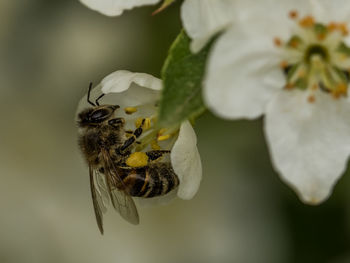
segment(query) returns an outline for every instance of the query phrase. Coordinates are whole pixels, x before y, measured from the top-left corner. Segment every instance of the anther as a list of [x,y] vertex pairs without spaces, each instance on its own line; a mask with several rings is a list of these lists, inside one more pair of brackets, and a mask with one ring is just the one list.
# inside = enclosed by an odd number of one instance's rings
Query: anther
[[330,22],[327,27],[328,30],[331,31],[331,32],[336,30],[338,26],[337,23],[333,22]]
[[298,12],[295,10],[291,10],[289,13],[289,18],[294,19],[298,18]]
[[276,37],[275,36],[274,41],[275,46],[279,47],[282,46],[282,40],[280,38]]
[[298,48],[300,41],[296,39],[292,39],[289,43],[290,47],[294,48]]
[[341,84],[338,84],[336,88],[332,92],[332,94],[334,98],[338,98],[343,95],[344,96],[348,95],[347,94],[347,86],[343,83],[339,83]]
[[324,40],[326,38],[326,34],[324,33],[321,33],[317,34],[317,39],[320,41]]
[[299,25],[303,27],[308,28],[314,26],[315,22],[314,18],[311,16],[307,16],[303,18],[299,21]]
[[141,126],[144,119],[145,118],[137,118],[135,122],[135,127],[140,127]]
[[158,136],[157,140],[159,141],[163,141],[168,139],[172,136],[169,134],[165,135]]
[[151,122],[150,118],[145,118],[144,125],[143,123],[143,128],[144,130],[148,130],[151,126]]
[[309,95],[307,99],[309,103],[314,103],[315,101],[315,96],[314,95],[310,95],[310,97]]
[[127,107],[125,108],[124,109],[125,113],[128,114],[132,114],[136,112],[137,112],[137,108],[135,107]]
[[330,22],[327,27],[328,30],[332,32],[337,30],[337,31],[341,32],[343,36],[347,36],[349,33],[347,26],[345,23],[342,23]]
[[349,32],[348,31],[347,25],[345,23],[341,23],[340,25],[339,23],[339,28],[340,32],[344,35],[342,36],[347,36]]
[[294,88],[294,85],[290,83],[288,83],[283,87],[287,90],[290,90]]
[[283,69],[287,68],[288,66],[288,62],[284,60],[285,61],[281,61],[280,63],[280,67]]
[[138,127],[140,127],[144,129],[145,130],[146,130],[150,129],[151,125],[151,121],[150,118],[137,118],[135,122],[135,126]]

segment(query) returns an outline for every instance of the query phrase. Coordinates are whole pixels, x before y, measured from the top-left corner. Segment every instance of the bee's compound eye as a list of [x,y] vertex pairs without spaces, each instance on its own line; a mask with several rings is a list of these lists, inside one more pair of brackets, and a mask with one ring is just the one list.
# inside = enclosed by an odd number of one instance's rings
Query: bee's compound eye
[[91,120],[94,121],[102,121],[107,118],[110,114],[110,112],[106,109],[101,109],[97,110],[93,112],[92,113],[90,117]]

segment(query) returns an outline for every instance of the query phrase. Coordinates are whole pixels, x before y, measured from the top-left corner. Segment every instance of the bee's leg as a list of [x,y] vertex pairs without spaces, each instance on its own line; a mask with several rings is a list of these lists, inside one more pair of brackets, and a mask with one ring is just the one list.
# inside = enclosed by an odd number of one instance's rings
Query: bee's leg
[[143,119],[140,126],[136,129],[135,130],[133,133],[133,134],[136,138],[140,137],[143,131],[143,128],[142,128],[145,122],[145,119]]
[[129,137],[119,149],[119,152],[123,152],[124,151],[135,142],[138,137],[140,137],[143,131],[142,125],[143,126],[145,122],[145,119],[143,119],[140,126],[136,129],[135,130],[131,136],[132,137]]
[[118,128],[124,125],[125,123],[125,119],[123,118],[115,118],[110,120],[109,119],[108,124],[114,128]]
[[154,150],[146,152],[147,157],[148,155],[149,161],[153,161],[158,159],[163,156],[163,155],[172,152],[168,150]]

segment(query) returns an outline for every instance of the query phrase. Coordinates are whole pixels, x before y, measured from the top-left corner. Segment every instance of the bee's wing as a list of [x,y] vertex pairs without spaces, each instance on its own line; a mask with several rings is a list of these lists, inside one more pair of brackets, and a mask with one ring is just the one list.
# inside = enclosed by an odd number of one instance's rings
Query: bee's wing
[[120,214],[124,219],[131,223],[136,225],[139,224],[139,218],[137,210],[134,202],[132,198],[127,194],[123,191],[117,190],[119,189],[115,189],[111,191],[111,193],[112,203],[114,207]]
[[[139,216],[134,202],[130,195],[124,191],[117,188],[116,185],[124,185],[123,181],[119,176],[115,165],[108,152],[105,150],[102,152],[105,165],[106,182],[112,204],[116,211],[118,211],[123,218],[129,222],[133,224],[139,224]],[[127,188],[124,186],[125,190]]]
[[89,166],[90,184],[92,197],[93,205],[95,213],[97,224],[102,235],[103,233],[103,215],[106,211],[106,207],[104,202],[102,186],[101,188],[98,183],[100,175],[97,171],[93,169],[91,165]]
[[105,175],[103,173],[102,175],[97,171],[99,170],[94,170],[94,172],[96,175],[94,176],[96,189],[100,197],[100,202],[103,209],[102,211],[104,214],[107,210],[107,206],[109,205],[110,200],[109,193],[106,181]]

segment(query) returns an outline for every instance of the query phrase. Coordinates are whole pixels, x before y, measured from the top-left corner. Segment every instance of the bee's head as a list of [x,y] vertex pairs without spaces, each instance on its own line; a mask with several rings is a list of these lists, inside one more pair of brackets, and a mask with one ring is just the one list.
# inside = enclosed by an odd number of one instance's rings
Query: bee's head
[[90,108],[86,109],[79,113],[78,118],[78,125],[81,127],[89,127],[101,125],[104,122],[108,120],[112,117],[115,110],[119,108],[119,106],[117,105],[100,105],[102,106],[97,106]]
[[105,94],[102,93],[95,101],[95,103],[91,102],[90,100],[90,96],[92,88],[92,83],[90,83],[88,91],[87,100],[87,101],[92,107],[86,109],[79,113],[78,118],[78,126],[81,127],[91,127],[100,125],[107,120],[113,116],[114,111],[118,109],[120,105],[100,105],[98,101],[102,98]]

